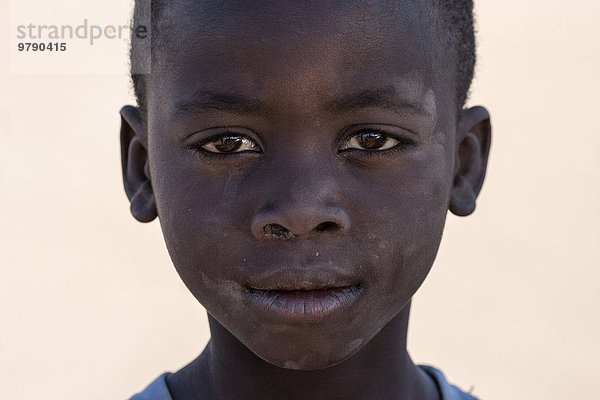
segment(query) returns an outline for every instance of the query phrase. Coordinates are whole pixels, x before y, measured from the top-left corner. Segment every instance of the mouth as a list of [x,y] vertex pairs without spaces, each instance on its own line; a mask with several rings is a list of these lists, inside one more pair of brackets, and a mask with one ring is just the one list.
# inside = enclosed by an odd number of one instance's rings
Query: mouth
[[306,323],[317,322],[349,308],[358,298],[363,290],[362,285],[356,281],[352,281],[346,277],[320,270],[317,274],[311,274],[305,271],[279,273],[264,279],[262,283],[254,283],[246,286],[246,294],[249,301],[263,313],[272,318],[292,323]]

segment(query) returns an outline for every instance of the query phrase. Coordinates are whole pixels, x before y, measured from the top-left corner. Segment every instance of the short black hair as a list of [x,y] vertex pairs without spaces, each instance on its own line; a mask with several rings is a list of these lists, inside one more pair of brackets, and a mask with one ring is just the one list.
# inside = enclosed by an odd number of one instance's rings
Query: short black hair
[[[462,110],[468,98],[471,84],[473,79],[476,60],[475,26],[473,10],[473,0],[432,0],[440,22],[442,35],[445,31],[445,45],[454,50],[457,75],[455,103],[458,111]],[[160,21],[166,4],[166,0],[136,0],[133,18],[133,26],[139,26],[142,19],[151,21],[151,31],[153,35],[151,43],[151,58],[160,43],[158,39],[160,31]],[[146,115],[146,98],[145,75],[138,72],[134,67],[137,57],[135,45],[134,30],[132,30],[132,46],[130,52],[131,76],[134,92],[138,107],[145,118]],[[148,1],[150,6],[148,11]]]

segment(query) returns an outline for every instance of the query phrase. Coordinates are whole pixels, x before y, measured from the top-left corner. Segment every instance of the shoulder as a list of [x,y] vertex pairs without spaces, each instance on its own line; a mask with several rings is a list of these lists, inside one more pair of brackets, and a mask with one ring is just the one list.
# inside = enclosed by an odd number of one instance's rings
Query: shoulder
[[130,398],[130,400],[173,400],[169,392],[168,387],[166,382],[166,378],[170,373],[164,373],[157,378],[151,383],[141,392],[137,394]]
[[[449,383],[442,372],[434,367],[423,365],[418,366],[435,381],[440,391],[443,400],[479,400],[471,395],[462,391],[457,387]],[[130,398],[130,400],[172,400],[166,381],[166,377],[171,373],[164,373],[157,378],[151,383],[141,392]]]
[[436,383],[440,391],[442,400],[479,400],[473,396],[469,394],[464,392],[457,387],[449,383],[443,373],[439,370],[431,366],[423,365],[418,366],[433,379]]

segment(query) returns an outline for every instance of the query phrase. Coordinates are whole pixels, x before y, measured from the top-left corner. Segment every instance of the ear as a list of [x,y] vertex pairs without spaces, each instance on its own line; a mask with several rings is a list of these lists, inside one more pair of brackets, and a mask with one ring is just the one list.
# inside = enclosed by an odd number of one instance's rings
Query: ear
[[476,200],[484,181],[491,142],[491,126],[489,113],[484,107],[478,106],[461,111],[459,119],[456,140],[456,156],[454,182],[451,194],[449,208],[452,213],[458,216],[468,216],[475,210]]
[[130,209],[133,216],[140,222],[150,222],[157,217],[157,213],[153,191],[150,178],[147,148],[147,140],[146,129],[140,111],[136,108],[132,106],[125,106],[120,110],[121,120],[121,130],[120,134],[121,154],[124,187],[130,202]]

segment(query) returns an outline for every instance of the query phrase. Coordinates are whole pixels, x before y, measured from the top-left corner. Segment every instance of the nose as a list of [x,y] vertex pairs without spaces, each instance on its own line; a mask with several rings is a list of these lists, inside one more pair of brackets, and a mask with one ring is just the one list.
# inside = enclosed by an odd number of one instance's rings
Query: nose
[[270,239],[291,239],[301,237],[307,237],[311,235],[336,234],[341,234],[348,230],[350,226],[350,220],[348,214],[340,207],[324,204],[300,204],[298,203],[292,204],[287,203],[274,207],[269,207],[262,210],[253,217],[252,224],[252,232],[255,237],[261,240]]
[[[343,169],[336,163],[329,163],[328,153],[324,153],[318,141],[305,141],[285,152],[278,153],[271,158],[262,171],[271,173],[261,175],[261,181],[258,186],[261,197],[251,221],[251,232],[258,240],[279,239],[309,238],[320,239],[341,235],[350,229],[350,218],[343,193],[344,183]],[[302,138],[307,135],[298,134],[292,137]],[[296,149],[301,147],[302,151]]]

